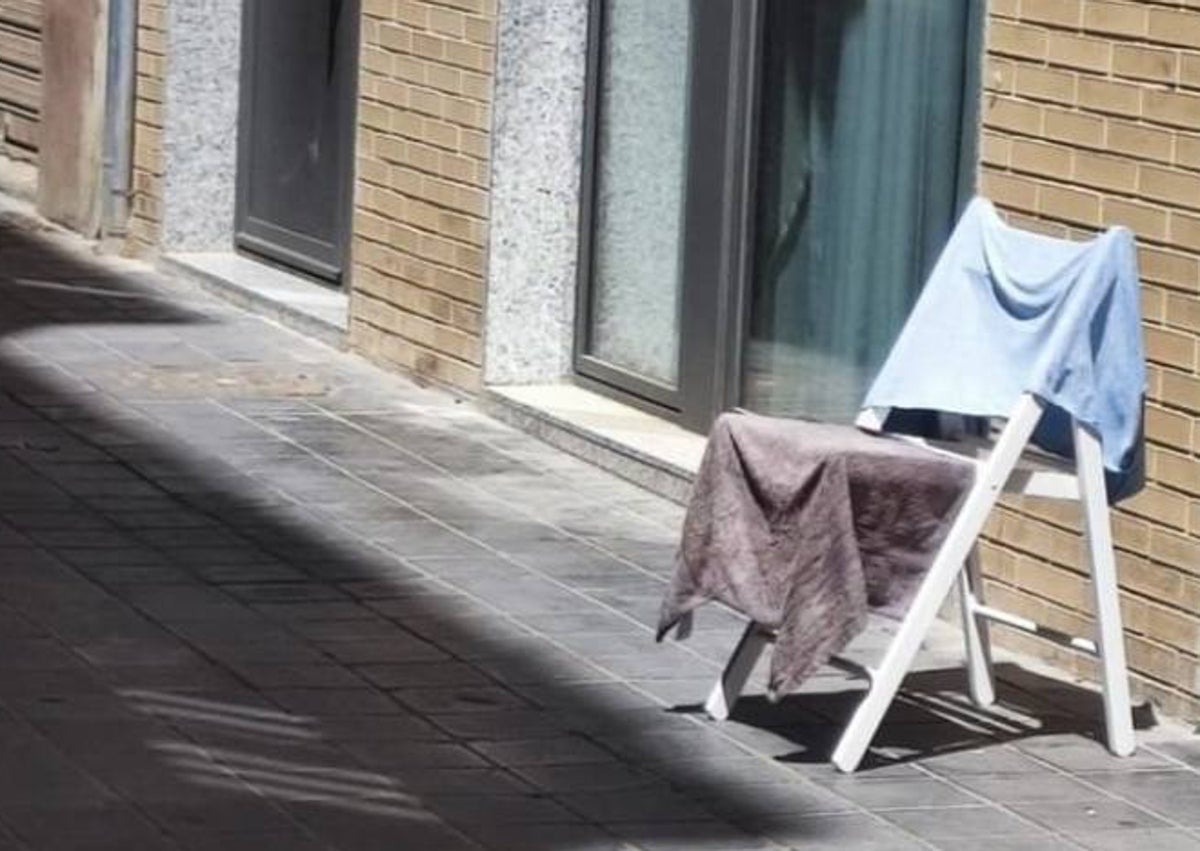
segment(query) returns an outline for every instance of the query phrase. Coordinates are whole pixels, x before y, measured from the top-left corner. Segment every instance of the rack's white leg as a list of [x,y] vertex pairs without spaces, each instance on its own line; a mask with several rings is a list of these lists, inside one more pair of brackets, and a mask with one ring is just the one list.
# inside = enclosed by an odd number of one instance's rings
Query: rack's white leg
[[977,706],[985,707],[995,703],[995,694],[990,641],[989,625],[986,619],[975,614],[973,610],[975,602],[983,602],[982,580],[977,546],[971,548],[958,582],[960,607],[966,654],[969,690],[972,699]]
[[1077,465],[1085,527],[1087,552],[1091,570],[1097,628],[1097,650],[1101,668],[1108,749],[1119,757],[1132,754],[1136,747],[1125,655],[1124,639],[1101,448],[1098,438],[1076,421],[1073,426]]
[[721,676],[716,683],[705,704],[705,709],[708,715],[715,720],[722,721],[728,718],[734,704],[740,695],[754,667],[770,639],[757,624],[751,622],[741,636]]

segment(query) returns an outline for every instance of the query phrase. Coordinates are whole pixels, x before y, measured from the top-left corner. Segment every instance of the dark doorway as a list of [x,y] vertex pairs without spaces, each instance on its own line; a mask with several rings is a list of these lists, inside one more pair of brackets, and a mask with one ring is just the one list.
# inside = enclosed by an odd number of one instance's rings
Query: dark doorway
[[235,238],[237,247],[335,284],[342,282],[349,228],[353,154],[358,10],[357,0],[250,0],[244,6],[240,108],[240,127]]

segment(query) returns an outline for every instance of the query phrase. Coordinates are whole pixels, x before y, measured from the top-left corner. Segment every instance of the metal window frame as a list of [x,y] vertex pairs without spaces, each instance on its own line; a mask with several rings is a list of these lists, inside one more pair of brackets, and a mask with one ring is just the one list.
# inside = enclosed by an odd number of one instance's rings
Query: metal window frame
[[[696,110],[697,89],[692,89],[689,113],[688,193],[685,198],[680,308],[679,380],[675,388],[622,369],[591,354],[595,209],[605,0],[590,0],[587,47],[573,363],[576,382],[697,431],[706,431],[716,416],[740,404],[744,346],[749,330],[749,296],[753,275],[754,206],[760,102],[761,52],[765,0],[693,0],[693,13],[699,21],[690,60],[692,86],[709,86],[704,109]],[[958,201],[960,209],[975,194],[986,0],[962,0],[969,3],[958,164]],[[716,121],[719,132],[706,125]]]
[[752,32],[760,0],[693,0],[691,13],[694,27],[689,58],[690,91],[687,130],[687,189],[683,212],[679,322],[678,379],[674,387],[630,372],[592,354],[594,248],[600,124],[600,86],[602,78],[606,0],[590,0],[576,295],[574,366],[578,381],[689,427],[703,430],[724,404],[727,369],[723,359],[732,327],[728,320],[733,292],[742,273],[742,226],[745,190],[743,177],[748,159],[744,137],[752,122],[746,112],[751,103],[747,75],[753,39],[746,37]]

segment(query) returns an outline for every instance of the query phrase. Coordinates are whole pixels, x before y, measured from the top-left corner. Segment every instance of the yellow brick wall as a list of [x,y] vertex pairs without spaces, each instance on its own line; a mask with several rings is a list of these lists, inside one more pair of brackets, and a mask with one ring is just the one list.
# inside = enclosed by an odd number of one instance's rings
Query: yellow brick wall
[[161,225],[161,208],[163,169],[162,136],[165,81],[166,0],[139,0],[138,7],[135,108],[131,210],[127,246],[128,252],[140,255],[151,254],[157,249]]
[[41,93],[41,0],[0,0],[0,154],[22,160],[36,159]]
[[[1058,235],[1081,236],[1113,223],[1132,227],[1139,239],[1149,383],[1147,427],[1149,486],[1126,505],[1114,517],[1130,661],[1138,676],[1140,690],[1177,714],[1200,715],[1200,287],[1200,0],[990,0],[981,145],[981,188],[1018,223]],[[1009,502],[989,527],[996,542],[985,554],[993,600],[1038,616],[1069,632],[1087,631],[1090,602],[1081,576],[1076,512],[1027,500]],[[1088,666],[1073,655],[1046,651],[1043,643],[1007,636],[1006,640],[1087,674]]]
[[481,327],[488,206],[488,166],[497,0],[363,0],[350,331],[350,346],[368,356],[438,382],[469,390],[480,388]]

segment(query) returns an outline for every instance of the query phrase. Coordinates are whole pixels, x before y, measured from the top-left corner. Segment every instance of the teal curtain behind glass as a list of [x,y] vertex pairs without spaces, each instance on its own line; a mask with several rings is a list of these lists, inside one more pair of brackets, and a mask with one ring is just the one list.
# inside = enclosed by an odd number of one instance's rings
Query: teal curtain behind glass
[[762,71],[757,192],[755,272],[743,389],[743,405],[767,413],[835,420],[851,419],[872,375],[885,356],[955,220],[966,69],[971,0],[768,0]]

